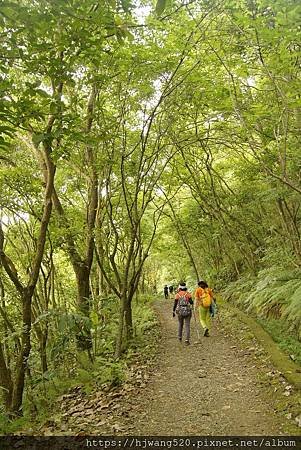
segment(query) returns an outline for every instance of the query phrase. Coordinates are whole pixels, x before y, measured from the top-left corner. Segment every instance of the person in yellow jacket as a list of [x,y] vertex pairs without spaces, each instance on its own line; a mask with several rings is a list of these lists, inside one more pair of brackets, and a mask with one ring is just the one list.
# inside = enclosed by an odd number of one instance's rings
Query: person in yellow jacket
[[204,330],[204,336],[209,338],[209,331],[211,327],[210,305],[214,302],[212,289],[210,289],[205,281],[198,281],[198,287],[195,292],[195,311],[199,310],[198,311],[201,325]]

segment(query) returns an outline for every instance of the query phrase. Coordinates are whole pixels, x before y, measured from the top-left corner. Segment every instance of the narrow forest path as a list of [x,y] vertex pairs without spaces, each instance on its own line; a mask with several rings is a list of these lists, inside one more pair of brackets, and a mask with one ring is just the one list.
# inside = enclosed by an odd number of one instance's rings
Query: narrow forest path
[[231,339],[227,338],[221,322],[214,323],[210,338],[201,337],[201,343],[197,343],[195,324],[192,319],[192,331],[191,346],[186,346],[177,340],[177,318],[172,318],[171,300],[164,302],[160,301],[156,302],[155,306],[162,328],[162,339],[160,345],[160,354],[157,371],[153,375],[152,379],[139,399],[143,415],[136,415],[135,420],[132,424],[131,434],[144,435],[274,435],[280,434],[282,424],[271,408],[264,388],[258,381],[256,365],[248,353],[239,351]]
[[270,357],[258,343],[247,326],[221,308],[220,319],[214,321],[210,338],[201,337],[198,344],[195,323],[191,322],[192,335],[190,347],[178,342],[177,335],[177,318],[172,317],[172,300],[156,300],[153,305],[160,323],[161,335],[155,363],[146,364],[138,361],[130,367],[127,379],[122,385],[108,390],[95,390],[87,395],[80,385],[58,400],[57,414],[40,428],[39,433],[50,435],[104,435],[177,436],[226,435],[230,436],[271,435],[300,435],[300,429],[296,424],[296,419],[300,413],[301,398],[299,394],[269,362]]

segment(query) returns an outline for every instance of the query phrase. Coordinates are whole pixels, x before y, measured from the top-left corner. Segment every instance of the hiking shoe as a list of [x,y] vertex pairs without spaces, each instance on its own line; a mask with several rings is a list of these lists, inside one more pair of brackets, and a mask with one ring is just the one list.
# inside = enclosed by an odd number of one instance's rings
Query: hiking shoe
[[179,342],[182,342],[182,338],[180,337],[178,338]]
[[209,337],[209,330],[207,329],[205,329],[204,335],[205,337]]
[[190,345],[190,344],[189,340],[185,340],[185,345]]

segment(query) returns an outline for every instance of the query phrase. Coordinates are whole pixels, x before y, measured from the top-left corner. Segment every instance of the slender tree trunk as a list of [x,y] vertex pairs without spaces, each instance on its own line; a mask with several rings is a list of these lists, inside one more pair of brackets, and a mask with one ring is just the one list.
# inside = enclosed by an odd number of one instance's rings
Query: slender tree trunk
[[126,299],[125,308],[125,334],[126,344],[127,346],[132,339],[133,337],[133,321],[132,312],[131,299],[129,298]]
[[141,293],[144,294],[145,294],[146,288],[146,277],[144,272],[143,271],[141,282]]
[[48,328],[47,326],[44,330],[36,324],[34,328],[34,330],[37,336],[39,343],[39,354],[41,363],[41,367],[42,373],[44,373],[48,370],[47,357],[47,352],[46,352],[48,333]]
[[6,410],[10,410],[11,404],[12,399],[13,385],[10,372],[9,369],[6,364],[4,353],[4,351],[1,342],[0,345],[0,385],[2,392],[3,399]]
[[18,416],[21,412],[23,392],[24,390],[25,377],[31,346],[31,313],[32,299],[34,291],[38,278],[45,246],[47,230],[51,215],[52,207],[52,203],[51,199],[53,190],[53,184],[55,172],[55,168],[52,163],[48,158],[48,182],[46,188],[44,210],[41,223],[40,235],[38,241],[37,250],[30,279],[26,288],[23,289],[22,302],[23,324],[21,347],[21,351],[18,360],[16,370],[16,377],[14,385],[11,411]]
[[[90,310],[90,272],[91,268],[87,267],[87,266],[83,264],[75,267],[77,284],[77,288],[78,302],[79,310],[84,317],[89,318]],[[86,322],[83,322],[82,328],[77,335],[77,341],[79,349],[84,350],[90,350],[92,347],[92,339],[90,327]]]
[[89,309],[90,311],[89,304],[90,290],[89,277],[90,271],[88,267],[83,264],[82,265],[78,267],[77,265],[76,270],[76,274],[78,294],[78,303],[80,312],[87,317],[89,316]]
[[47,350],[46,352],[47,347],[48,333],[48,329],[47,329],[43,331],[41,338],[39,351],[40,351],[41,366],[42,372],[43,374],[47,372],[48,368],[47,357]]
[[[54,189],[53,196],[54,207],[60,218],[63,226],[65,230],[67,249],[76,277],[77,287],[77,295],[78,307],[81,313],[87,318],[89,318],[90,308],[90,275],[93,261],[94,249],[94,233],[97,209],[98,205],[98,175],[93,150],[88,144],[85,155],[89,167],[88,200],[85,245],[85,254],[81,256],[71,231],[70,226],[63,207],[55,190]],[[86,126],[86,132],[90,133],[92,128],[93,120],[93,116],[98,89],[93,85],[90,95],[87,107]],[[90,350],[92,347],[92,342],[91,329],[86,323],[77,337],[78,345],[81,350]]]
[[120,301],[119,324],[118,329],[115,352],[115,357],[118,358],[121,356],[123,348],[124,329],[125,317],[125,296],[123,295],[120,300]]
[[50,221],[52,209],[52,203],[51,199],[54,186],[55,167],[50,158],[50,148],[44,148],[44,156],[47,169],[47,181],[45,191],[45,196],[40,228],[39,235],[37,241],[37,247],[27,285],[26,287],[22,284],[14,265],[12,270],[12,260],[9,265],[9,258],[5,253],[3,248],[4,244],[4,234],[0,225],[0,256],[1,262],[7,274],[14,284],[20,296],[22,304],[22,330],[21,347],[16,366],[16,375],[13,385],[12,402],[11,400],[10,412],[15,415],[22,415],[22,401],[28,360],[31,348],[31,318],[32,298],[38,279],[43,257],[48,227]]
[[13,390],[12,402],[11,409],[14,414],[19,415],[21,414],[21,409],[23,392],[24,388],[25,378],[26,369],[27,369],[28,360],[31,348],[31,310],[32,296],[31,292],[26,288],[22,300],[23,327],[21,345],[21,351],[19,355],[16,367],[16,377]]
[[288,205],[284,199],[279,198],[277,201],[278,210],[279,210],[283,225],[284,231],[286,233],[288,241],[289,241],[292,249],[300,265],[301,262],[301,247],[300,234],[297,226],[293,216]]

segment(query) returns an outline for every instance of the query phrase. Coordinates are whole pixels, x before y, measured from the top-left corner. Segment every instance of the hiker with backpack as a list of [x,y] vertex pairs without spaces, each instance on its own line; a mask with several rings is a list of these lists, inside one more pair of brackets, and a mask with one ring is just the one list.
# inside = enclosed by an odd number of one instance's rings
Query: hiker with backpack
[[176,313],[178,317],[178,338],[180,342],[182,341],[183,327],[185,324],[185,344],[188,345],[190,344],[190,324],[192,313],[192,309],[193,301],[191,293],[187,291],[186,282],[181,282],[179,286],[178,291],[175,296],[175,299],[173,309],[173,316],[174,318]]
[[195,293],[195,311],[199,310],[199,318],[201,325],[204,330],[204,336],[209,338],[209,333],[211,326],[211,313],[214,302],[213,294],[212,289],[210,289],[205,281],[198,281],[198,287]]
[[168,299],[169,297],[168,293],[169,295],[169,290],[167,285],[165,285],[163,291],[164,291],[164,295],[165,299]]

